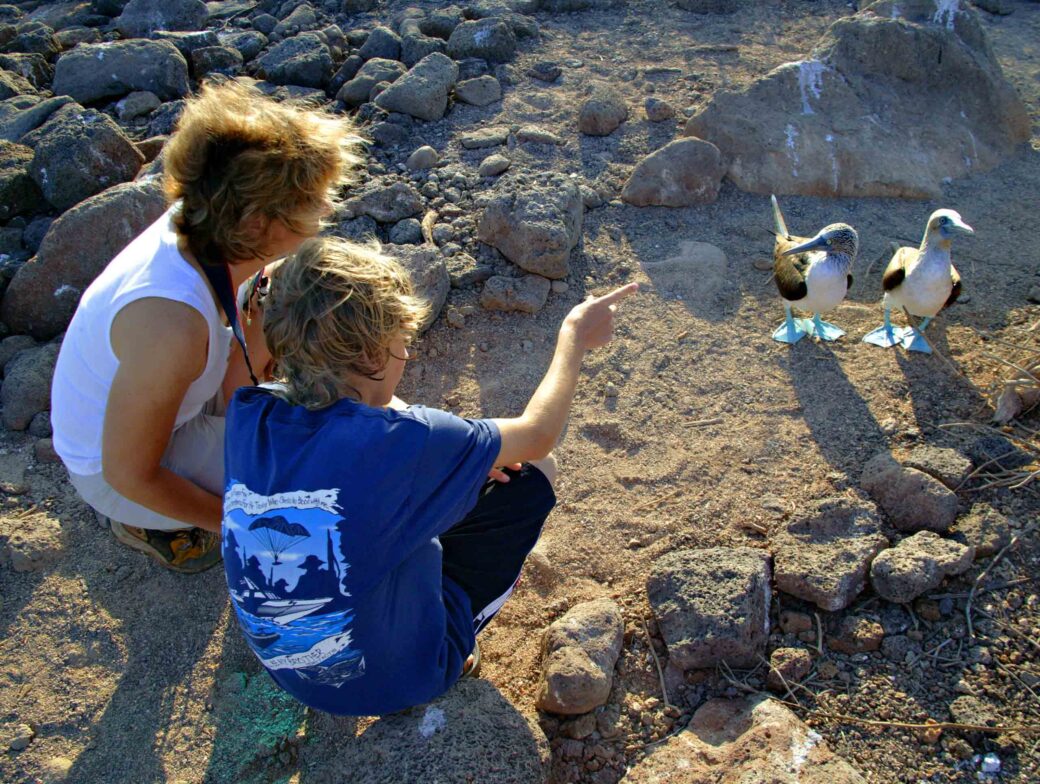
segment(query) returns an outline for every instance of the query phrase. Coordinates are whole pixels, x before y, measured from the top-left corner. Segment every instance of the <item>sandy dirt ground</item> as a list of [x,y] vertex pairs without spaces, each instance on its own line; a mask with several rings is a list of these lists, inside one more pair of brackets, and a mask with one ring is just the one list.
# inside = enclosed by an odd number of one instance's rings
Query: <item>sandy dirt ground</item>
[[[983,339],[983,333],[1036,346],[1039,309],[1025,298],[1040,273],[1036,239],[1040,185],[1040,4],[1022,1],[1007,18],[981,15],[998,59],[1028,105],[1035,126],[1031,142],[999,168],[951,183],[937,202],[781,197],[789,227],[801,235],[840,219],[859,229],[861,249],[850,299],[830,318],[849,333],[838,343],[783,345],[769,339],[783,315],[770,275],[754,266],[771,254],[769,199],[724,185],[717,203],[697,209],[637,208],[615,201],[587,213],[583,241],[574,254],[568,288],[535,316],[476,311],[459,330],[439,320],[423,339],[403,381],[402,397],[470,416],[518,414],[547,366],[561,318],[586,295],[637,280],[643,289],[621,307],[615,342],[588,357],[560,458],[559,504],[547,524],[538,561],[482,640],[484,677],[521,711],[533,713],[543,629],[577,602],[608,595],[623,604],[628,632],[611,700],[625,724],[613,765],[593,776],[580,762],[553,755],[553,781],[617,781],[648,741],[682,722],[653,710],[661,689],[641,624],[650,615],[644,582],[655,559],[678,548],[729,545],[767,546],[766,530],[814,498],[855,492],[862,465],[880,450],[904,451],[919,443],[963,447],[980,434],[955,422],[985,423],[991,412],[985,390],[1006,372],[988,353],[1015,354]],[[222,683],[258,669],[232,619],[221,571],[190,578],[168,573],[106,535],[54,465],[33,466],[26,495],[0,497],[0,528],[9,531],[40,514],[60,521],[65,545],[60,559],[42,572],[0,571],[0,722],[9,735],[19,723],[33,726],[36,739],[22,752],[0,750],[0,780],[31,783],[64,772],[74,782],[217,781],[229,720],[215,706]],[[544,36],[521,48],[518,71],[539,60],[578,61],[555,86],[524,80],[490,108],[457,107],[440,126],[453,135],[494,121],[537,124],[569,140],[550,154],[515,150],[513,167],[547,168],[619,187],[640,158],[681,132],[681,122],[649,123],[639,107],[651,93],[681,108],[701,106],[716,89],[740,86],[784,62],[803,57],[834,18],[850,12],[846,3],[791,0],[731,16],[696,16],[659,2],[631,2],[618,10],[538,17]],[[953,248],[968,297],[941,316],[930,331],[941,357],[882,351],[857,340],[880,322],[880,281],[889,241],[916,245],[928,214],[939,207],[957,208],[977,233]],[[968,665],[922,672],[875,657],[842,665],[833,680],[818,679],[807,705],[880,720],[943,720]],[[815,728],[870,781],[976,781],[974,766],[904,730],[816,720]],[[1013,592],[992,593],[990,610],[1019,632],[993,650],[1015,674],[984,699],[1000,722],[1040,724],[1038,625],[1037,583],[1020,581]],[[608,138],[582,137],[576,130],[576,107],[593,77],[616,83],[633,106],[632,118]],[[969,739],[975,753],[995,752],[1005,763],[1004,781],[1037,781],[1040,736],[1006,736]],[[694,241],[716,244],[727,256],[726,275],[694,282],[671,273]],[[963,502],[985,501],[1022,523],[1038,517],[1037,489],[962,491]],[[1004,580],[1035,577],[1040,550],[1035,539],[1022,542],[1000,565]],[[936,643],[951,635],[966,650],[962,617],[921,624]],[[725,693],[728,684],[711,672],[693,679],[703,695]],[[0,442],[7,452],[31,452],[32,438],[6,432]],[[985,562],[943,589],[965,592]],[[477,291],[455,290],[448,305],[477,304]],[[852,609],[866,613],[884,603],[867,591]],[[269,780],[295,776],[291,758]],[[778,597],[782,607],[803,607],[788,597]],[[541,718],[551,737],[558,723]],[[470,160],[455,144],[450,155]]]

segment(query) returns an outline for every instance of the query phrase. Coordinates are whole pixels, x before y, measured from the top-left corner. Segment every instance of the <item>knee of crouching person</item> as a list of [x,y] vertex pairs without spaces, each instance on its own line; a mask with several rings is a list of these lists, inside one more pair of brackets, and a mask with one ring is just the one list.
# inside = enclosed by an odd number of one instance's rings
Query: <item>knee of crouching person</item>
[[558,468],[556,458],[552,452],[545,457],[540,459],[530,461],[530,465],[538,469],[548,480],[555,491]]

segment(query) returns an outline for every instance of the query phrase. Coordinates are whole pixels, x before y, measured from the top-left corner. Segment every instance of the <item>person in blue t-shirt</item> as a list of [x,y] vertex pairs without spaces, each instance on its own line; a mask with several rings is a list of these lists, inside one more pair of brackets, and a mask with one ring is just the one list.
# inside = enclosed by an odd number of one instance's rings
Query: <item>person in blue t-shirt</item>
[[563,322],[550,368],[521,415],[515,418],[467,420],[437,409],[406,405],[394,395],[408,356],[407,348],[427,312],[400,266],[374,249],[332,239],[308,241],[275,272],[264,307],[264,331],[274,364],[275,383],[238,390],[229,406],[226,429],[223,552],[228,585],[239,623],[252,649],[280,687],[313,708],[341,715],[380,715],[430,701],[449,689],[476,657],[476,636],[507,600],[555,502],[553,449],[567,420],[584,353],[611,340],[615,304],[636,290],[635,283],[576,306]]

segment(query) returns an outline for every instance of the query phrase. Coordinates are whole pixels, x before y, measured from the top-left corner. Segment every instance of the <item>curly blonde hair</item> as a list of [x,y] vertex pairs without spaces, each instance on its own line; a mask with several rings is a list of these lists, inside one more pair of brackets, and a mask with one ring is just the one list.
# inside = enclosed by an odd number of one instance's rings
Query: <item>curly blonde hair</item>
[[312,409],[323,408],[341,398],[349,388],[342,377],[345,370],[374,378],[384,369],[390,357],[390,344],[399,336],[410,342],[428,313],[429,305],[414,295],[410,278],[398,262],[382,254],[378,244],[360,245],[337,238],[310,239],[274,271],[264,309],[264,334],[273,359],[275,380],[285,385],[288,401]]
[[262,257],[263,236],[245,226],[243,221],[257,214],[269,220],[279,218],[293,233],[313,234],[322,215],[337,204],[340,190],[356,181],[353,170],[363,159],[356,152],[363,142],[350,120],[318,110],[277,102],[244,81],[233,80],[206,83],[195,97],[188,100],[164,152],[164,186],[168,202],[180,201],[182,206],[174,219],[176,228],[199,260],[213,263]]

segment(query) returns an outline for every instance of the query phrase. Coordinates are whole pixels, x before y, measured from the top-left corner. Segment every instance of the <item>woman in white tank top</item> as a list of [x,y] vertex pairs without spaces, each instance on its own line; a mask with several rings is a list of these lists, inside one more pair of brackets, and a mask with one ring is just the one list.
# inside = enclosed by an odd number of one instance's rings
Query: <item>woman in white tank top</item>
[[[313,110],[280,104],[241,82],[205,86],[185,107],[176,131],[164,148],[164,185],[171,209],[125,248],[86,290],[62,344],[52,388],[52,417],[55,445],[79,494],[109,523],[116,538],[179,571],[198,572],[219,562],[223,488],[223,414],[225,401],[237,387],[251,382],[246,356],[232,336],[228,312],[236,316],[234,304],[220,304],[242,288],[251,295],[265,265],[294,251],[306,239],[316,234],[360,158],[352,152],[360,141],[348,120]],[[261,369],[268,358],[258,320],[241,323],[253,368]]]

